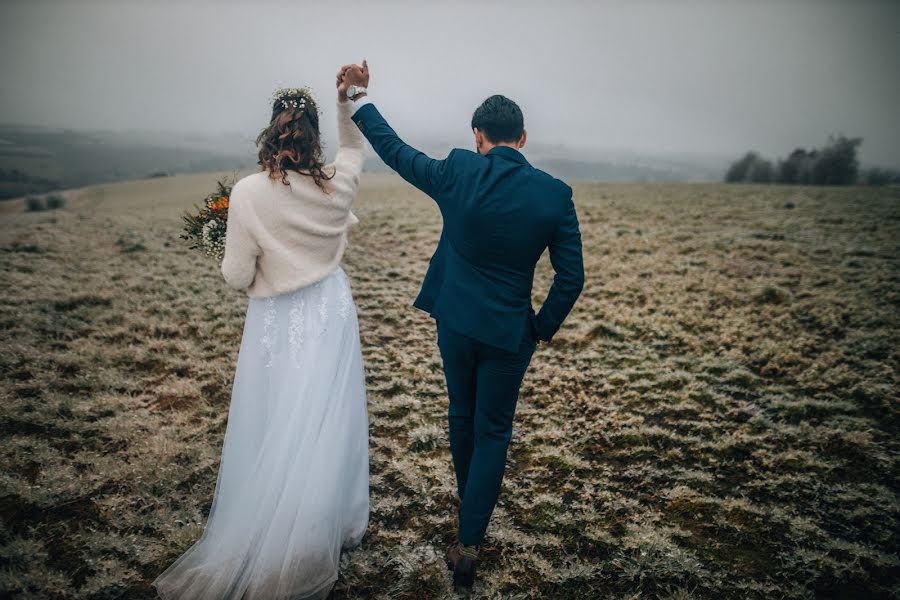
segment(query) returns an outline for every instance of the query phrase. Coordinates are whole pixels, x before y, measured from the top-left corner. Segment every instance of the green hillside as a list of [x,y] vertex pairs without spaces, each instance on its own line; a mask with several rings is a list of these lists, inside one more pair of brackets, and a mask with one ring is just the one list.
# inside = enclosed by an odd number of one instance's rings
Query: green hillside
[[201,148],[164,144],[162,139],[148,139],[136,134],[90,133],[29,127],[0,126],[0,200],[30,194],[107,182],[144,178],[153,175],[171,174],[237,169],[253,164],[252,154],[236,152],[233,147],[220,151]]

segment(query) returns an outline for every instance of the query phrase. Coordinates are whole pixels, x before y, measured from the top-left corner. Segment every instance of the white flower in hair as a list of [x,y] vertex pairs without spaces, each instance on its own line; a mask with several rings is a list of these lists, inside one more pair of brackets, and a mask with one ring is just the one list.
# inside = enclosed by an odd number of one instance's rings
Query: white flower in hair
[[272,102],[279,101],[284,109],[293,108],[302,111],[307,107],[307,100],[312,101],[318,112],[318,107],[312,99],[312,96],[309,88],[305,86],[301,88],[279,88],[273,93]]

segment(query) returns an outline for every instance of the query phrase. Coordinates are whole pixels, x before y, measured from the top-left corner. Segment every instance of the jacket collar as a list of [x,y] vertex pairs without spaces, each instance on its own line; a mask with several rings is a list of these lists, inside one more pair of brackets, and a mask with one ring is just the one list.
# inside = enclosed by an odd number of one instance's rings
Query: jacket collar
[[505,157],[522,164],[529,164],[523,154],[514,148],[507,146],[495,146],[488,151],[486,155],[491,155],[493,154]]

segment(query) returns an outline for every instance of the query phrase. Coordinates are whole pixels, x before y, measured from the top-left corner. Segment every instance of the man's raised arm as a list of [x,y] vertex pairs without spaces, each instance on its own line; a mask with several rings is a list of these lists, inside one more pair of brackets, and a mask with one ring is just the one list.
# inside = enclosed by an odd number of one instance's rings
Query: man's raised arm
[[[435,199],[446,182],[448,160],[433,159],[422,152],[405,143],[390,126],[371,101],[367,94],[363,92],[350,98],[354,105],[351,117],[381,159],[408,182]],[[355,86],[367,88],[369,79],[369,72],[367,63],[364,59],[362,67],[354,65],[342,67],[342,82],[346,89]]]

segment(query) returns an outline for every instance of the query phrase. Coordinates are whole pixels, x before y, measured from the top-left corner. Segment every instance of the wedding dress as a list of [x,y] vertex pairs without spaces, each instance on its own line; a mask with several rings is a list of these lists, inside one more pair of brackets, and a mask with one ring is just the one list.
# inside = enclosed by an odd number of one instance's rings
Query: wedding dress
[[237,363],[218,477],[207,524],[201,538],[152,582],[164,600],[296,600],[326,598],[337,576],[341,550],[359,545],[369,518],[368,424],[365,385],[356,311],[346,274],[339,267],[325,279],[295,291],[268,298],[250,298]]

